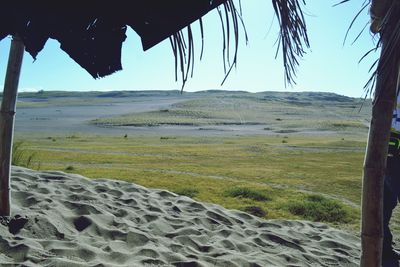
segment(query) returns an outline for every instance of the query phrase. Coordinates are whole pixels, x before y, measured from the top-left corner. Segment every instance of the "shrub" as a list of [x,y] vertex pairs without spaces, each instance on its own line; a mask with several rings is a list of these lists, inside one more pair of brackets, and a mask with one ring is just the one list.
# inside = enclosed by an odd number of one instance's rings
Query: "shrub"
[[196,189],[192,188],[179,188],[181,189],[177,189],[173,191],[174,193],[192,198],[196,196],[200,192]]
[[243,188],[235,187],[237,188],[232,188],[226,191],[225,194],[226,196],[233,197],[237,197],[246,198],[258,201],[268,201],[272,199],[264,194],[264,193],[254,189],[247,188]]
[[70,165],[66,167],[65,170],[68,171],[72,171],[76,169],[72,166]]
[[267,212],[262,208],[258,206],[248,206],[244,208],[244,211],[255,216],[260,217],[265,217],[267,214]]
[[162,140],[175,139],[177,138],[175,137],[162,136],[161,135],[160,140]]
[[284,129],[275,131],[277,133],[283,133],[281,134],[286,133],[295,133],[299,131],[297,130],[287,129]]
[[341,223],[346,223],[350,221],[350,215],[349,213],[342,204],[335,200],[326,198],[320,195],[309,195],[302,201],[293,202],[288,205],[289,212],[295,215],[301,216],[308,220],[324,222]]

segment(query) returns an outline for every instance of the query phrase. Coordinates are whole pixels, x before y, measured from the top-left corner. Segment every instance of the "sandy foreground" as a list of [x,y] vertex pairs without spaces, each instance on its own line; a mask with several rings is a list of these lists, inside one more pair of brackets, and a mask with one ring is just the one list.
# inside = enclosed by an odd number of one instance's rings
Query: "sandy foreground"
[[9,222],[3,220],[0,226],[0,266],[186,266],[222,266],[233,267],[280,266],[358,266],[360,251],[360,240],[357,236],[329,227],[325,224],[302,221],[272,220],[264,220],[239,211],[226,209],[216,205],[202,203],[167,191],[150,189],[126,182],[111,180],[90,180],[82,176],[60,172],[39,172],[14,166],[12,173],[13,216]]

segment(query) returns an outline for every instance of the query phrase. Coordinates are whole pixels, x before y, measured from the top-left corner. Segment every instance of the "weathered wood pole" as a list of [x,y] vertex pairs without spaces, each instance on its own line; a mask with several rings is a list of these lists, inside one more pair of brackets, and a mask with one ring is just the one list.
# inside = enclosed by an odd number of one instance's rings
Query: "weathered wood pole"
[[362,251],[360,267],[380,267],[381,265],[383,230],[383,181],[386,167],[386,163],[392,116],[395,103],[399,72],[399,63],[395,56],[388,56],[389,37],[388,39],[390,25],[386,25],[387,27],[385,31],[381,33],[382,49],[380,60],[386,62],[378,69],[374,103],[372,109],[372,115],[367,146],[364,163],[363,174],[362,213],[361,235],[362,241]]
[[10,182],[11,168],[12,148],[14,124],[14,119],[16,107],[17,93],[21,67],[23,58],[24,49],[24,45],[21,39],[17,36],[13,36],[11,44],[8,63],[5,80],[2,102],[0,112],[0,216],[10,216],[11,211],[10,198]]

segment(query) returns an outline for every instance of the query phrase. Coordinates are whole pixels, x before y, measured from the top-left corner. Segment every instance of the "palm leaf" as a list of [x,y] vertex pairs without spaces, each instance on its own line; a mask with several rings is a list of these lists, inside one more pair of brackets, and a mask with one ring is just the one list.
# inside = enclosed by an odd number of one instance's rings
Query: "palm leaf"
[[[232,0],[229,0],[224,3],[222,8],[217,8],[221,23],[223,42],[222,50],[225,76],[222,83],[223,84],[234,66],[236,67],[238,51],[240,26],[243,28],[246,45],[248,41],[247,33],[241,15],[241,5],[239,0],[239,12]],[[189,25],[186,29],[186,35],[183,34],[183,31],[176,33],[170,37],[170,42],[174,57],[175,57],[175,79],[178,80],[178,70],[181,74],[182,86],[182,91],[186,83],[189,75],[193,77],[195,51],[194,46],[194,35]],[[202,58],[204,46],[204,30],[202,20],[199,20],[200,28],[201,41],[202,47],[201,45],[200,59]],[[231,53],[231,42],[233,38],[233,53]]]
[[[305,53],[305,47],[310,48],[304,16],[302,11],[301,4],[305,5],[305,0],[272,0],[275,12],[280,24],[280,32],[278,42],[277,55],[281,48],[285,72],[285,82],[290,84],[295,83],[296,71],[300,59]],[[240,0],[238,9],[232,0],[229,0],[224,3],[222,8],[217,8],[221,24],[223,40],[222,45],[222,49],[223,63],[225,75],[221,85],[226,81],[231,71],[237,64],[239,42],[240,40],[240,28],[243,29],[245,42],[247,45],[248,39],[245,25],[243,21],[241,5]],[[189,71],[193,76],[194,62],[194,37],[190,28],[188,26],[186,38],[180,31],[169,38],[175,59],[175,79],[178,80],[178,70],[181,72],[182,88],[183,89],[187,80]],[[200,59],[202,59],[204,43],[204,34],[203,23],[199,19],[202,49],[201,47]],[[231,53],[231,42],[233,42],[233,53]]]
[[[381,55],[377,64],[376,68],[367,84],[366,83],[365,89],[367,93],[371,93],[373,91],[375,82],[377,75],[381,76],[383,82],[386,82],[389,78],[391,74],[394,69],[399,69],[400,59],[400,3],[397,1],[392,1],[386,12],[383,17],[372,17],[380,20],[380,29],[379,31],[380,35],[379,40],[377,46],[382,48]],[[380,95],[375,95],[376,100]],[[376,5],[372,5],[372,7],[376,7]],[[377,14],[375,13],[371,12],[371,14]],[[384,47],[381,45],[385,43]],[[385,39],[385,42],[382,41]],[[399,93],[397,90],[397,94]]]
[[285,72],[285,82],[290,84],[295,83],[294,79],[296,76],[296,69],[299,64],[298,59],[302,57],[305,53],[305,47],[310,48],[307,32],[307,30],[304,17],[300,3],[305,4],[305,0],[273,0],[272,2],[275,12],[280,24],[280,37],[279,35],[277,54],[281,47]]

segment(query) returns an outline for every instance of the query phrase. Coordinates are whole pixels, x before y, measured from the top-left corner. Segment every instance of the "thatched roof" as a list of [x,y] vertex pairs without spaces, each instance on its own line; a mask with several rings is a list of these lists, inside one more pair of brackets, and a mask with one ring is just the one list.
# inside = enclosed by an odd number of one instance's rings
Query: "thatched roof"
[[[193,65],[193,36],[189,25],[196,20],[200,20],[201,40],[203,40],[203,26],[200,18],[211,10],[223,4],[224,10],[218,9],[222,24],[224,41],[223,50],[227,75],[236,63],[236,58],[239,39],[239,27],[244,26],[241,16],[241,11],[237,10],[232,0],[198,0],[194,1],[180,0],[104,1],[87,0],[77,3],[73,1],[41,1],[13,0],[2,3],[2,14],[0,18],[0,40],[9,35],[20,35],[25,45],[25,49],[35,58],[42,49],[49,38],[55,39],[59,41],[63,50],[82,67],[88,71],[94,78],[102,77],[122,69],[121,62],[121,48],[126,36],[126,27],[131,27],[141,37],[144,50],[148,49],[171,36],[171,44],[176,60],[176,68],[182,72],[182,79],[184,84]],[[287,81],[292,82],[298,63],[297,58],[302,56],[304,52],[303,45],[309,47],[304,19],[299,3],[305,4],[303,0],[273,0],[273,5],[279,20],[281,28],[279,43],[282,48]],[[234,44],[234,53],[229,53],[230,41]],[[187,26],[187,35],[180,31]]]
[[0,40],[9,35],[17,34],[21,36],[28,52],[35,58],[50,37],[59,41],[63,50],[94,77],[102,77],[121,69],[121,46],[126,37],[125,33],[128,26],[137,32],[142,39],[144,50],[148,49],[177,32],[227,0],[198,0],[194,1],[178,0],[149,0],[136,2],[128,1],[101,1],[87,0],[76,3],[72,1],[21,1],[15,0],[2,3],[2,14],[0,18]]

